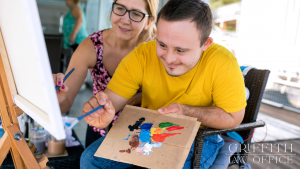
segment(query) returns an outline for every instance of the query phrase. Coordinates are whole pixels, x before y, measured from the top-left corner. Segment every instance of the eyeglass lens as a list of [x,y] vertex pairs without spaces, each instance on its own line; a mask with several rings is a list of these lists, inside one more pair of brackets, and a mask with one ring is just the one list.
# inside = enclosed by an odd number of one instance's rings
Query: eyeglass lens
[[[131,20],[139,22],[140,21],[144,18],[144,14],[143,14],[140,12],[132,10],[131,11],[127,10],[129,11],[129,16]],[[127,9],[125,7],[118,4],[114,4],[113,8],[113,12],[117,15],[122,16],[126,13]]]

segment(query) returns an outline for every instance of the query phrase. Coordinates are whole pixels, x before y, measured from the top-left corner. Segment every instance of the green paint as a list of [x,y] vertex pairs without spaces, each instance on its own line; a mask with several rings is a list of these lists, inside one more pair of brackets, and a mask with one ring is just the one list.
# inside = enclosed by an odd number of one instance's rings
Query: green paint
[[173,126],[179,126],[179,125],[168,122],[164,123],[160,123],[159,126],[161,128],[163,128]]

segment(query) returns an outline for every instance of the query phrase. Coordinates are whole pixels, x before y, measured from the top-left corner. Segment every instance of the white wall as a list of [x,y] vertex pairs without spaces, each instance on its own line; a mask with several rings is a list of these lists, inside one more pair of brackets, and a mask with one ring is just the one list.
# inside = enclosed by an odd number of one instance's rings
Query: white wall
[[99,5],[100,10],[99,15],[99,24],[98,26],[99,30],[107,29],[110,25],[108,25],[107,20],[108,16],[110,13],[113,1],[114,0],[101,0]]
[[261,68],[270,69],[274,73],[280,69],[284,69],[291,71],[299,70],[300,56],[300,0],[243,0],[242,3],[240,24],[238,38],[238,43],[236,53],[237,58],[240,64],[246,64]]
[[86,16],[87,28],[88,34],[91,34],[96,31],[99,30],[99,25],[100,5],[100,1],[98,0],[87,0],[86,11]]

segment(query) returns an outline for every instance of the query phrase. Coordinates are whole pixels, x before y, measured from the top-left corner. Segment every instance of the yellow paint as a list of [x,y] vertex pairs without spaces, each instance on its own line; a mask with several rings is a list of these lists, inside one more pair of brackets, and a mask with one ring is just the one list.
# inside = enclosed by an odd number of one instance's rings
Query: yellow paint
[[[160,129],[162,128],[151,128],[150,132],[151,130],[151,136],[152,138],[153,134],[161,134],[162,132],[165,128]],[[152,139],[151,137],[152,142],[156,142]]]

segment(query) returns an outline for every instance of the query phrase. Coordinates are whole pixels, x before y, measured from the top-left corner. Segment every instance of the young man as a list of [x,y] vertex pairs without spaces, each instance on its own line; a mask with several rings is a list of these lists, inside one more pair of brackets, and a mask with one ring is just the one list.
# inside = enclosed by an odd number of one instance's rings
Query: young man
[[[156,40],[141,44],[122,60],[116,71],[104,92],[99,92],[86,103],[83,108],[83,114],[99,106],[105,104],[104,108],[92,114],[85,119],[88,123],[98,128],[104,128],[108,126],[113,119],[115,113],[124,107],[128,99],[132,97],[141,86],[142,88],[142,107],[155,110],[162,114],[171,113],[175,113],[195,117],[200,121],[202,126],[220,129],[234,128],[240,124],[243,118],[246,105],[244,80],[235,57],[225,48],[217,44],[213,43],[213,39],[209,37],[212,29],[212,14],[208,5],[200,0],[169,0],[158,14],[157,32],[157,36]],[[85,150],[81,158],[81,167],[90,169],[95,168],[125,168],[133,165],[113,161],[93,156],[97,149],[103,141],[104,137],[95,142]],[[202,152],[200,168],[209,168],[213,163],[220,148],[224,143],[223,139],[218,135],[205,137],[205,145]],[[193,151],[193,145],[185,164],[183,168],[190,168]]]

